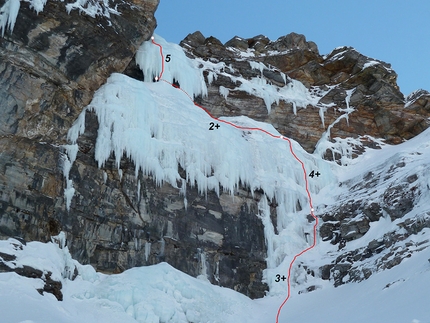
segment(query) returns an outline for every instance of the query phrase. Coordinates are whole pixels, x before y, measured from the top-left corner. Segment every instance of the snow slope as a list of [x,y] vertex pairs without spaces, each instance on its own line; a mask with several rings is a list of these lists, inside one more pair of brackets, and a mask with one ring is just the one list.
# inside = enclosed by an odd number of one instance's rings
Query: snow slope
[[[63,283],[64,300],[60,302],[51,294],[40,295],[35,289],[41,287],[42,280],[22,277],[14,273],[0,273],[0,308],[1,322],[8,323],[84,322],[89,323],[103,322],[110,323],[157,323],[161,322],[180,323],[194,322],[207,323],[227,323],[231,322],[258,323],[273,323],[278,308],[283,299],[283,296],[270,296],[257,300],[251,300],[244,296],[231,290],[211,285],[207,282],[189,276],[164,263],[153,266],[130,269],[121,274],[111,276],[98,273],[90,266],[83,266],[73,261],[80,271],[78,276],[73,282],[63,276],[67,264],[62,260],[71,258],[66,248],[60,249],[57,244],[32,242],[23,247],[16,239],[0,242],[0,252],[18,255],[17,266],[25,264],[50,272]],[[374,323],[384,322],[397,323],[430,323],[430,313],[427,302],[430,294],[430,248],[415,254],[395,268],[374,275],[366,281],[356,284],[348,284],[335,288],[328,282],[321,281],[320,289],[310,293],[297,294],[299,288],[293,289],[293,296],[282,311],[279,322],[323,323],[327,322]],[[22,246],[22,251],[11,246],[11,243]],[[314,252],[309,258],[318,256],[318,250]],[[30,258],[24,257],[31,254]]]

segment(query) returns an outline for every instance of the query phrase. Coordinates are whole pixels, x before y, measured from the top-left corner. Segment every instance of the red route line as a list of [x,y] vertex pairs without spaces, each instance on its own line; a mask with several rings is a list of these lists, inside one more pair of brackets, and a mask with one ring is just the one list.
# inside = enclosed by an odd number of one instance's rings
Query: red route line
[[283,302],[280,306],[277,312],[276,319],[276,323],[279,323],[279,317],[283,307],[289,299],[291,295],[291,282],[290,284],[292,267],[298,257],[299,257],[316,246],[316,238],[317,234],[318,218],[314,214],[314,210],[311,195],[309,189],[309,185],[308,181],[307,174],[304,163],[297,157],[293,150],[291,140],[281,135],[275,135],[261,128],[255,127],[245,127],[237,125],[231,122],[220,119],[215,117],[205,108],[194,102],[193,98],[185,91],[179,87],[172,83],[166,80],[162,79],[162,77],[164,70],[164,56],[162,50],[162,46],[155,42],[153,38],[151,38],[152,43],[160,48],[160,54],[162,58],[162,70],[159,76],[158,80],[164,81],[166,83],[171,85],[186,94],[195,105],[206,112],[210,117],[218,122],[222,123],[227,124],[235,128],[243,130],[255,131],[259,131],[264,133],[274,138],[284,140],[288,142],[290,151],[293,156],[300,164],[302,168],[305,182],[305,187],[309,202],[311,216],[315,219],[315,223],[313,227],[313,244],[307,248],[303,250],[294,256],[293,260],[290,262],[288,271],[287,280],[288,289],[287,290],[287,296]]
[[163,73],[164,71],[164,57],[162,49],[162,46],[154,41],[154,37],[152,35],[151,39],[153,44],[159,47],[161,58],[162,65],[162,69],[160,74],[158,78],[160,81],[162,78]]

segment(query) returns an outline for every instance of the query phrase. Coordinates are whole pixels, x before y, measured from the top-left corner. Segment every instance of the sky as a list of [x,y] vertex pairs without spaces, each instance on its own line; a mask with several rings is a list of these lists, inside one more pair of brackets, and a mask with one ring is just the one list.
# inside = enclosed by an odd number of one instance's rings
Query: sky
[[413,91],[422,88],[430,91],[430,1],[424,0],[401,1],[397,0],[348,0],[336,1],[306,0],[271,0],[267,1],[247,0],[174,0],[161,0],[155,16],[158,24],[156,33],[171,42],[178,43],[189,34],[199,30],[205,37],[214,36],[224,43],[236,35],[247,38],[262,34],[274,40],[291,32],[303,34],[307,39],[316,43],[321,54],[328,54],[335,48],[341,46],[352,46],[364,55],[390,63],[398,75],[398,84],[402,92],[407,95]]

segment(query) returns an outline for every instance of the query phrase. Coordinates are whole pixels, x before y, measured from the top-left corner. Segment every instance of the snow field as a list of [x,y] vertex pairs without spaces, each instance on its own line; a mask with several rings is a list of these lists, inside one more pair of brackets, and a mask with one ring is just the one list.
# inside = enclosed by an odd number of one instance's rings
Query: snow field
[[[67,248],[60,249],[57,243],[48,243],[30,242],[20,250],[11,244],[20,245],[15,238],[0,242],[0,252],[18,255],[17,263],[37,267],[45,272],[49,271],[62,282],[64,299],[61,303],[52,294],[46,293],[42,296],[35,290],[43,286],[42,280],[22,277],[14,273],[1,273],[0,278],[0,311],[2,315],[2,322],[9,323],[79,322],[94,323],[98,322],[115,323],[185,323],[192,322],[231,323],[241,322],[250,323],[273,323],[279,306],[286,295],[270,296],[256,300],[252,300],[232,290],[211,285],[207,282],[189,276],[164,263],[157,265],[130,269],[121,274],[111,275],[96,273],[91,266],[84,266],[72,260],[80,273],[73,282],[62,275],[67,265],[62,259],[71,259]],[[399,265],[389,270],[374,274],[367,280],[360,283],[353,283],[334,288],[329,282],[316,278],[311,282],[319,287],[315,292],[298,294],[305,286],[293,286],[292,296],[281,313],[279,322],[325,323],[326,321],[360,323],[364,322],[373,323],[385,322],[402,323],[430,323],[430,316],[427,305],[430,287],[430,248],[408,257]],[[328,252],[322,244],[319,249],[314,249],[302,256],[306,262],[319,261],[321,254]],[[428,231],[419,238],[424,239]]]
[[[16,266],[27,265],[45,272],[52,271],[52,278],[63,283],[64,301],[58,302],[53,295],[46,293],[42,296],[35,290],[43,287],[43,280],[21,277],[14,273],[0,274],[0,309],[2,313],[2,322],[11,323],[30,319],[35,322],[74,322],[78,319],[88,323],[100,322],[101,317],[107,322],[128,322],[155,323],[166,322],[177,323],[200,322],[253,322],[250,317],[238,313],[248,313],[252,307],[252,301],[246,297],[229,289],[214,286],[207,282],[189,276],[164,263],[153,266],[130,269],[121,274],[107,275],[96,273],[91,266],[83,266],[72,259],[66,246],[61,249],[57,243],[47,243],[31,242],[24,246],[15,239],[0,242],[0,252],[17,255]],[[71,264],[63,260],[68,259],[80,271],[78,276],[73,282],[63,274]],[[25,310],[20,310],[24,302]]]
[[280,322],[325,322],[329,321],[359,323],[363,322],[376,323],[380,322],[409,323],[415,320],[421,323],[430,323],[430,316],[426,302],[429,296],[430,267],[427,259],[430,255],[427,249],[427,252],[418,253],[407,259],[398,266],[386,271],[372,275],[368,280],[358,283],[353,283],[334,288],[324,284],[319,285],[323,288],[310,293],[302,294],[291,298],[281,313]]

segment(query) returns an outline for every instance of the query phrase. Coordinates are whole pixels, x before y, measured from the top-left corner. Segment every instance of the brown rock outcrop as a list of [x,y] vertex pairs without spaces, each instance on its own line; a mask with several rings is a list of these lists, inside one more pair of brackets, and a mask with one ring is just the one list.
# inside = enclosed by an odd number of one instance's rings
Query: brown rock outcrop
[[[223,71],[235,76],[240,75],[246,79],[261,76],[258,70],[250,70],[249,61],[261,62],[275,70],[285,73],[289,77],[301,81],[310,91],[322,93],[317,105],[298,109],[294,115],[292,104],[282,101],[278,104],[273,104],[269,114],[262,99],[238,90],[231,91],[238,86],[228,77],[221,75],[214,79],[208,90],[210,95],[200,101],[216,116],[245,115],[260,121],[271,123],[282,134],[295,139],[309,152],[313,152],[318,141],[330,125],[331,138],[361,138],[364,146],[375,146],[366,136],[383,139],[389,144],[397,144],[418,134],[429,126],[427,100],[428,93],[423,95],[405,109],[405,104],[411,100],[405,100],[396,83],[397,75],[387,63],[364,56],[351,47],[337,48],[328,55],[321,57],[315,43],[306,41],[305,36],[292,33],[273,42],[261,36],[245,39],[236,36],[224,45],[212,38],[203,41],[202,33],[197,32],[188,36],[180,43],[191,57],[211,57],[212,61],[224,62],[235,71]],[[347,118],[336,121],[344,113],[347,106],[346,99],[350,90],[349,105],[355,109]],[[282,87],[283,84],[269,75],[269,70],[265,69],[262,76],[269,82]],[[226,100],[219,92],[220,85],[231,90]],[[324,125],[319,114],[321,106],[324,111]]]

